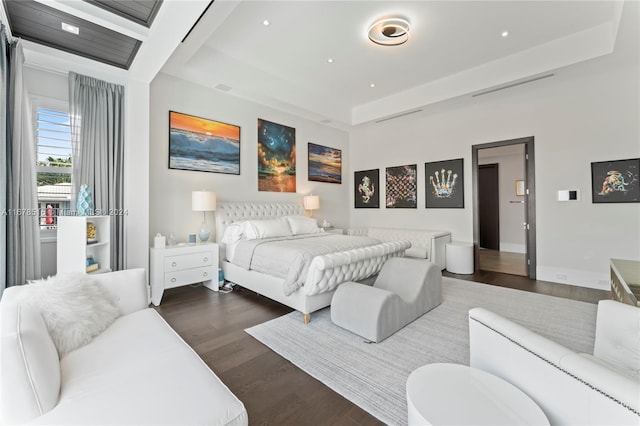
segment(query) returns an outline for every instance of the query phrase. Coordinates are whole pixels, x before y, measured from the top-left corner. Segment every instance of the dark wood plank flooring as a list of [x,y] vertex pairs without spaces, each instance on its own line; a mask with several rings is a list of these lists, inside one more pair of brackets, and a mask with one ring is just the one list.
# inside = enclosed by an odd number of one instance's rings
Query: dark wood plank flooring
[[[247,334],[244,329],[288,313],[291,309],[247,290],[237,288],[230,294],[216,293],[200,286],[188,286],[165,291],[161,306],[155,308],[176,331],[201,357],[239,399],[245,404],[251,425],[377,425],[382,423],[304,372]],[[442,275],[590,302],[609,297],[610,292],[531,280],[525,277],[482,271],[473,275],[458,275],[445,272]]]

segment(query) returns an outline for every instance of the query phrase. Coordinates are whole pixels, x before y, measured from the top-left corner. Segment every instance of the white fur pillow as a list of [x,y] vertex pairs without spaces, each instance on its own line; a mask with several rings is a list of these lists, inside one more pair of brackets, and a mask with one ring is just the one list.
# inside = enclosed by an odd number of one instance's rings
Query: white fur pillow
[[39,310],[45,322],[51,337],[61,357],[71,351],[85,345],[111,325],[120,315],[119,309],[109,292],[90,276],[82,273],[73,273],[63,274],[30,283],[21,293],[21,303],[29,304]]
[[276,219],[254,220],[246,221],[244,231],[245,238],[249,240],[256,239],[291,236],[292,232],[288,221],[284,218],[278,218]]
[[317,220],[303,216],[285,216],[288,222],[294,235],[308,234],[312,234],[321,232],[321,229],[317,225]]

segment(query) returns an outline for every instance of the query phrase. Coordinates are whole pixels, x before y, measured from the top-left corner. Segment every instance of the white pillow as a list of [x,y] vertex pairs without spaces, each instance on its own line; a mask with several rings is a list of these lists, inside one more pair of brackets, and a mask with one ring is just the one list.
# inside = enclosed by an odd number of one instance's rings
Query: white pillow
[[318,233],[322,231],[317,225],[317,220],[303,216],[286,216],[286,218],[294,235],[311,234]]
[[112,324],[120,315],[120,311],[108,290],[103,287],[90,276],[79,272],[62,274],[42,280],[31,282],[20,294],[21,303],[30,305],[39,310],[44,320],[50,335],[61,357],[65,354],[88,343]]
[[288,221],[284,218],[276,218],[278,219],[254,220],[250,220],[245,222],[244,234],[246,239],[250,240],[255,239],[270,238],[291,236],[292,232]]
[[244,233],[245,223],[243,222],[234,222],[226,227],[225,231],[222,238],[221,242],[227,244],[232,244],[242,239]]

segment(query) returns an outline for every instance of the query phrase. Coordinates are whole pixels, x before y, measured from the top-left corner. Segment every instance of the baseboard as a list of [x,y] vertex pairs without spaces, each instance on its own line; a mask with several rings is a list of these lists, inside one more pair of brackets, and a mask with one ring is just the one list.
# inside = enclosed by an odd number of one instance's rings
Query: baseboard
[[538,266],[536,271],[538,280],[546,281],[602,290],[610,290],[609,274],[599,274],[594,272],[564,268]]
[[526,247],[524,244],[520,244],[506,243],[500,242],[500,251],[503,252],[508,252],[526,254]]

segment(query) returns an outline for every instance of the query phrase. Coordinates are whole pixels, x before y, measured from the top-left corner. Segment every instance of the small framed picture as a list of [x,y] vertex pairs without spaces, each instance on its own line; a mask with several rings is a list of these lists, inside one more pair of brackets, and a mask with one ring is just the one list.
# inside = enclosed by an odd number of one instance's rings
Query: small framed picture
[[426,208],[464,208],[464,187],[463,164],[463,158],[458,159],[427,163],[425,163],[426,195]]
[[379,169],[372,169],[374,170],[358,171],[354,172],[354,204],[355,208],[379,208],[380,204],[379,203]]
[[597,162],[591,162],[592,186],[592,203],[625,203],[640,202],[640,158],[620,160]]
[[314,181],[341,184],[342,161],[341,150],[311,143],[308,143],[308,181]]
[[525,181],[523,180],[516,180],[516,196],[524,196],[525,194]]

